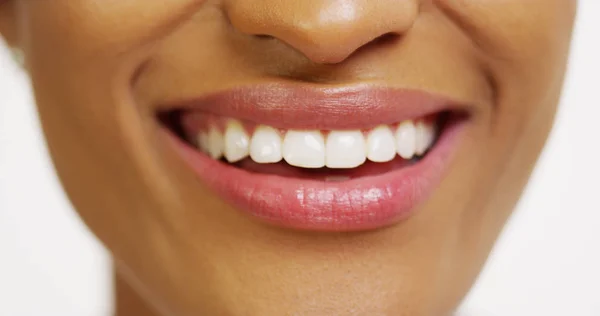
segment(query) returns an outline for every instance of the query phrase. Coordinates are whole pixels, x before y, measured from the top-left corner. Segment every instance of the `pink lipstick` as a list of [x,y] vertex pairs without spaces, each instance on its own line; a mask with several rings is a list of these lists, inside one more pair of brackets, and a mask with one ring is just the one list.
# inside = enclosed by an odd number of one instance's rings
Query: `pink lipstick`
[[452,155],[460,140],[461,132],[468,121],[468,105],[422,91],[376,87],[365,85],[330,88],[319,88],[288,84],[271,84],[239,88],[170,104],[164,113],[170,113],[170,120],[163,120],[164,133],[168,141],[191,170],[220,197],[241,212],[259,220],[277,225],[296,229],[326,231],[355,231],[381,228],[408,218],[435,190],[450,165]]

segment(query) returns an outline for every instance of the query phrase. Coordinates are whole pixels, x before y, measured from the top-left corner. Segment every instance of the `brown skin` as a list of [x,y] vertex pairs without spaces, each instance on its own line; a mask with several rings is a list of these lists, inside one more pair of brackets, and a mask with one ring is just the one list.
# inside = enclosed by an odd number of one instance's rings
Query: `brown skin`
[[[562,84],[576,4],[574,0],[513,0],[491,1],[469,0],[224,0],[114,1],[62,0],[44,1],[6,0],[0,7],[0,30],[10,44],[24,51],[48,145],[64,187],[85,222],[113,253],[119,276],[120,315],[142,315],[143,301],[149,302],[159,315],[406,315],[450,315],[472,284],[521,193],[551,128]],[[417,88],[449,96],[473,105],[469,125],[450,170],[433,195],[409,220],[385,229],[363,233],[321,234],[278,229],[249,218],[210,192],[159,136],[155,112],[158,104],[246,84],[284,80],[335,85],[370,82],[387,86]],[[381,41],[372,41],[384,34],[391,34]]]

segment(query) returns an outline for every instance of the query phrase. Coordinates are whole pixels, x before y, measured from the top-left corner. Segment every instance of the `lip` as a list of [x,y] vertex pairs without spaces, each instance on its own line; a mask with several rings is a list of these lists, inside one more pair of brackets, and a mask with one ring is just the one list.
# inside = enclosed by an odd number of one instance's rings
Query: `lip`
[[394,124],[406,119],[422,117],[444,110],[468,111],[468,104],[423,91],[404,89],[394,89],[363,84],[351,86],[323,87],[278,83],[255,86],[245,86],[183,101],[169,103],[160,109],[165,113],[174,109],[193,112],[193,111],[204,112],[223,117],[230,117],[271,126],[289,129],[313,129],[322,130],[345,129],[367,129],[380,124]]
[[[356,231],[376,229],[388,226],[410,217],[422,203],[426,201],[437,188],[448,168],[468,120],[461,119],[445,127],[435,145],[422,160],[409,166],[377,175],[361,177],[339,182],[326,182],[321,180],[293,178],[274,175],[254,173],[210,158],[178,137],[167,127],[162,124],[161,133],[167,142],[202,182],[208,186],[215,194],[241,212],[261,221],[288,228],[318,231]],[[212,114],[252,121],[279,127],[324,129],[363,128],[417,118],[444,111],[455,110],[467,110],[466,106],[443,97],[420,91],[357,86],[348,88],[324,89],[277,85],[264,85],[257,87],[245,87],[219,93],[179,104],[175,108],[184,110],[205,111]]]

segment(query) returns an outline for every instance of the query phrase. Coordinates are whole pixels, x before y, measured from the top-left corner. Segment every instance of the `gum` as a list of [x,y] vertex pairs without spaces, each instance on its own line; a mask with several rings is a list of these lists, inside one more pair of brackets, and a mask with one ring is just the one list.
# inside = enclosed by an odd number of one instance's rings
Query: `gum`
[[[199,134],[203,132],[207,133],[210,127],[215,127],[222,133],[226,131],[227,122],[234,119],[201,112],[185,113],[181,118],[181,125],[186,136],[190,139],[194,139]],[[240,123],[248,134],[248,135],[252,135],[256,129],[260,124],[253,122],[235,119]],[[413,122],[415,123],[423,121],[427,124],[432,124],[437,125],[438,114],[434,114],[427,117],[414,119]],[[366,137],[368,133],[379,125],[370,126],[361,130]],[[282,138],[288,130],[284,128],[271,126],[272,127],[280,132]],[[398,122],[393,124],[384,124],[394,131],[401,122]],[[321,130],[321,132],[326,137],[331,130]],[[337,131],[341,130],[333,129]]]

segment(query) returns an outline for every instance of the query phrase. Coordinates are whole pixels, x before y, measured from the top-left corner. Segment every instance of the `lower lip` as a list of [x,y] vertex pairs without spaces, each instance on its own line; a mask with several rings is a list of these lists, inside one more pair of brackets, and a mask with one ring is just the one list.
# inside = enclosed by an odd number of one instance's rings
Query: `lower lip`
[[293,178],[249,172],[212,159],[198,151],[164,128],[167,140],[202,181],[208,185],[214,192],[237,209],[261,221],[288,228],[305,230],[337,232],[371,230],[392,225],[408,218],[413,214],[419,205],[428,199],[438,186],[450,164],[451,158],[466,124],[465,119],[447,126],[431,151],[420,161],[410,166],[378,175],[362,177],[340,182],[330,182]]

